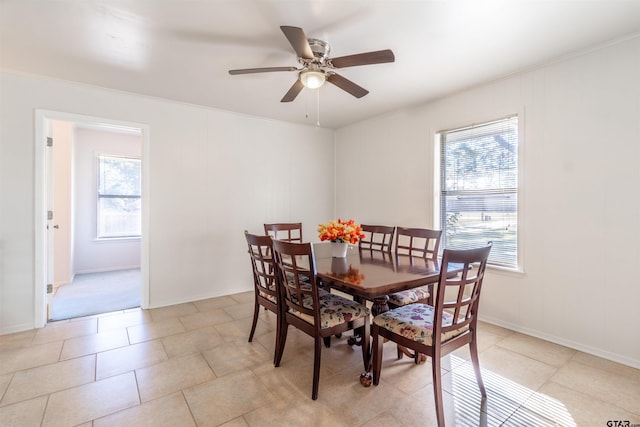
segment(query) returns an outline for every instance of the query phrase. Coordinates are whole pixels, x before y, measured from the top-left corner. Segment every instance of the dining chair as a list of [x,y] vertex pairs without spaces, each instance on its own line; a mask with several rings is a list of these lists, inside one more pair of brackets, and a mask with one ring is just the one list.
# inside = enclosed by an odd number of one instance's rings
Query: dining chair
[[283,240],[289,242],[293,242],[302,243],[302,223],[265,223],[264,226],[265,234],[271,236],[275,240]]
[[397,227],[397,232],[396,236],[395,249],[396,254],[401,255],[406,255],[424,258],[433,260],[437,259],[442,231],[423,228],[415,228]]
[[245,230],[245,236],[251,261],[254,284],[254,311],[251,329],[248,341],[252,343],[260,310],[260,306],[272,312],[276,315],[276,340],[274,354],[274,362],[275,364],[281,325],[281,312],[279,288],[277,285],[277,279],[273,257],[272,242],[272,238],[267,235],[254,235]]
[[317,281],[313,249],[311,243],[295,243],[273,240],[273,249],[277,272],[280,283],[282,300],[282,320],[275,365],[279,366],[283,355],[286,341],[288,326],[292,325],[301,331],[314,338],[314,365],[312,389],[312,399],[316,401],[318,394],[322,344],[325,338],[361,327],[363,361],[365,369],[368,369],[370,328],[369,309],[363,305],[335,294],[320,291]]
[[[487,261],[491,248],[490,244],[485,247],[463,250],[444,250],[434,306],[425,304],[412,304],[396,308],[376,316],[373,321],[372,331],[373,343],[373,384],[378,385],[380,381],[384,339],[393,341],[398,345],[406,347],[432,358],[432,375],[438,426],[445,426],[442,386],[441,358],[461,347],[468,345],[475,374],[482,398],[487,398],[480,370],[477,346],[477,320],[480,297]],[[447,270],[461,270],[461,272],[452,277]]]
[[360,224],[365,237],[360,240],[358,245],[360,250],[381,251],[391,253],[393,246],[393,241],[396,228],[395,226],[390,226],[370,225]]
[[[397,227],[395,250],[395,256],[400,257],[405,256],[421,258],[426,260],[437,261],[442,231],[419,228],[413,228]],[[389,299],[388,304],[392,307],[397,307],[418,302],[432,304],[431,294],[430,290],[433,286],[427,285],[399,292],[389,295]]]

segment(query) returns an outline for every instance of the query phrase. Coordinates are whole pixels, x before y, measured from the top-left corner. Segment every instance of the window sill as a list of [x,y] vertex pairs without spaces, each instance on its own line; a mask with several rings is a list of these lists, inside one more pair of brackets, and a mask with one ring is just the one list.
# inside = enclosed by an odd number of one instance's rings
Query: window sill
[[129,237],[115,237],[97,238],[93,239],[94,242],[99,243],[119,242],[134,241],[139,241],[141,240],[141,236],[131,236]]
[[496,272],[511,274],[511,275],[522,276],[527,275],[522,267],[505,267],[493,265],[487,265],[487,270],[498,271]]

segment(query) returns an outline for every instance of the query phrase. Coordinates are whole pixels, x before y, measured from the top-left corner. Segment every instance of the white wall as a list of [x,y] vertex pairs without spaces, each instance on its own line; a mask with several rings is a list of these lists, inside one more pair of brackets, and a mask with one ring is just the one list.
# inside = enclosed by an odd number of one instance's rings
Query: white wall
[[97,226],[97,158],[98,154],[142,158],[142,146],[141,135],[133,135],[82,128],[77,128],[74,133],[74,196],[74,250],[73,254],[75,274],[135,268],[139,268],[141,261],[141,248],[140,239],[110,239],[96,240]]
[[[487,275],[481,303],[480,316],[488,321],[640,368],[640,336],[636,330],[640,322],[640,281],[636,273],[640,260],[640,200],[637,196],[640,181],[640,37],[549,66],[467,91],[418,108],[400,111],[341,129],[336,134],[336,208],[338,214],[356,218],[362,222],[433,227],[434,135],[437,131],[503,117],[518,112],[523,132],[520,154],[524,159],[524,180],[521,184],[524,275],[492,270]],[[373,167],[385,172],[372,173]],[[362,159],[354,166],[353,158]]]
[[64,112],[148,125],[150,137],[149,158],[143,158],[143,167],[149,167],[149,254],[150,306],[154,307],[251,290],[252,284],[243,233],[244,229],[261,234],[263,222],[288,221],[303,221],[305,240],[317,240],[316,225],[334,215],[333,131],[274,121],[55,80],[2,71],[0,75],[0,230],[0,334],[33,328],[35,291],[34,166],[34,118],[36,109]]

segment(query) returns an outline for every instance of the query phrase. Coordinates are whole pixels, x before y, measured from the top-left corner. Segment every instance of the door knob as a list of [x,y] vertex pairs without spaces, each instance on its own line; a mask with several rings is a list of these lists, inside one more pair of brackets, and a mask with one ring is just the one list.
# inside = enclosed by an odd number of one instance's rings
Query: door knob
[[59,224],[58,226],[57,224],[52,227],[55,229],[59,229]]

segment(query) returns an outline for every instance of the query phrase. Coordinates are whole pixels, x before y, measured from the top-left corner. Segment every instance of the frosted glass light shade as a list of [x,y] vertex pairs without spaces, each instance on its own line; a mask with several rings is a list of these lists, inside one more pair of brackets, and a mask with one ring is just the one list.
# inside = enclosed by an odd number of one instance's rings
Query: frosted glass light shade
[[320,71],[303,71],[300,75],[300,80],[304,86],[311,89],[315,89],[321,87],[324,83],[326,79],[324,73]]

